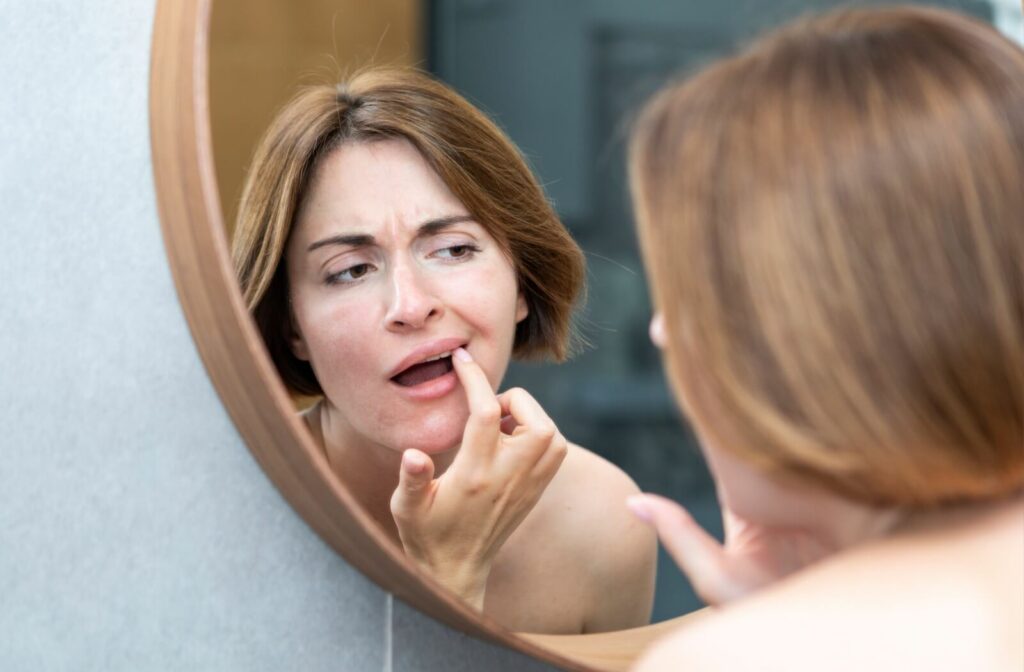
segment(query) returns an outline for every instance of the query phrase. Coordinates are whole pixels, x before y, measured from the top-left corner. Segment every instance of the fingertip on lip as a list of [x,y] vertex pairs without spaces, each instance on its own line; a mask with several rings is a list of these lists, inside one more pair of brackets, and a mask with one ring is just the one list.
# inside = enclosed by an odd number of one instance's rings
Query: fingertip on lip
[[453,351],[454,358],[460,361],[465,362],[469,362],[473,361],[472,357],[465,348],[460,346]]

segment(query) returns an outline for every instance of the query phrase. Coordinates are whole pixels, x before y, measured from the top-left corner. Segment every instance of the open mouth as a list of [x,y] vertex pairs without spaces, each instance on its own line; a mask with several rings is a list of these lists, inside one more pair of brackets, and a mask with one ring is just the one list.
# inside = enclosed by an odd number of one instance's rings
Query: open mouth
[[410,366],[391,378],[393,382],[404,387],[412,387],[433,380],[453,371],[452,356],[450,351],[436,356],[428,360]]

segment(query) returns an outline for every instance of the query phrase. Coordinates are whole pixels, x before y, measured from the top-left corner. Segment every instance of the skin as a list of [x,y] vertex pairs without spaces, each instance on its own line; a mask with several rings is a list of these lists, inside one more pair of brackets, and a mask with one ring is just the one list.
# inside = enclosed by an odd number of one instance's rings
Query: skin
[[920,517],[882,540],[851,547],[727,606],[656,643],[634,667],[638,672],[659,672],[673,670],[851,670],[880,669],[1017,671],[1024,667],[1024,534],[1024,500],[1017,498]]
[[[641,672],[658,672],[681,669],[790,670],[851,669],[1020,670],[1024,661],[1024,497],[924,512],[871,508],[815,488],[775,481],[726,452],[716,436],[714,419],[691,415],[719,490],[726,530],[725,545],[705,533],[678,503],[649,494],[629,499],[635,515],[649,523],[703,598],[717,608],[710,615],[658,642],[634,667]],[[651,328],[652,340],[662,348],[667,347],[661,316],[656,316]]]
[[[522,389],[495,394],[511,355],[515,325],[529,314],[511,261],[406,140],[346,144],[324,159],[301,206],[285,254],[293,315],[292,352],[311,363],[325,397],[305,415],[311,429],[323,445],[332,469],[407,555],[458,595],[513,629],[560,634],[635,626],[647,622],[652,604],[656,547],[655,534],[628,514],[620,503],[637,488],[621,471],[582,448],[569,444],[536,401]],[[421,399],[392,382],[391,375],[425,344],[447,342],[455,352],[451,390]],[[598,559],[591,556],[594,547],[608,549]],[[595,492],[601,493],[602,504],[591,507]],[[608,600],[607,585],[617,586]]]

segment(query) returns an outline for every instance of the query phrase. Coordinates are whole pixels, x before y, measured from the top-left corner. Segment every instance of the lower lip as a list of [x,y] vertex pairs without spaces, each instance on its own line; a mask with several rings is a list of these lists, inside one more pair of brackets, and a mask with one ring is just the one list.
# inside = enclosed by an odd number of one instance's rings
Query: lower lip
[[414,386],[402,386],[395,383],[391,384],[398,389],[401,395],[408,399],[416,401],[427,401],[440,398],[448,394],[458,386],[457,374],[452,370],[438,377]]

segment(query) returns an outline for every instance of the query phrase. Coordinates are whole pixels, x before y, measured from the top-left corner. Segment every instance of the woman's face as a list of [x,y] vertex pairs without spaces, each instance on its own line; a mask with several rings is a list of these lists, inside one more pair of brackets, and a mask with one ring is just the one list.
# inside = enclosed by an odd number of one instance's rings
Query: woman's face
[[469,409],[450,362],[451,350],[464,346],[482,367],[496,390],[511,355],[516,324],[527,316],[527,304],[518,289],[515,270],[494,239],[477,223],[412,145],[402,139],[345,144],[322,161],[302,203],[285,253],[295,332],[291,345],[296,356],[310,363],[324,391],[327,412],[339,419],[351,438],[361,438],[397,451],[415,447],[433,455],[459,446]]

